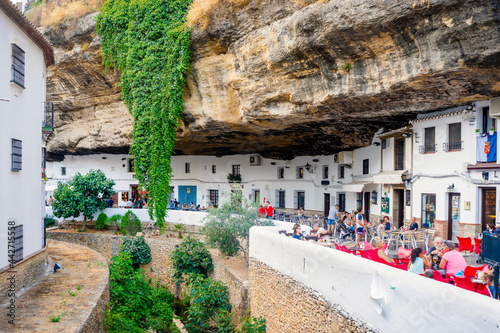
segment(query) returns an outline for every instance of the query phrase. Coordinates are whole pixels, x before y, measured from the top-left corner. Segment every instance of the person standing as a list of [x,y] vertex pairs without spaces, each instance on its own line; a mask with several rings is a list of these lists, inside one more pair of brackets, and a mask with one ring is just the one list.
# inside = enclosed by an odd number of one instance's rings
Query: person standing
[[330,209],[328,219],[328,233],[333,233],[334,231],[335,220],[339,215],[339,205],[337,204],[332,208]]
[[362,237],[365,225],[364,220],[363,214],[361,213],[362,211],[362,207],[358,207],[356,217],[356,224],[357,242],[361,242],[360,241]]
[[273,217],[274,209],[271,205],[269,201],[265,202],[267,203],[265,210],[266,210],[266,216],[269,220],[270,219]]
[[266,211],[262,204],[260,204],[260,206],[258,210],[258,213],[259,217],[263,217],[262,218],[266,216]]

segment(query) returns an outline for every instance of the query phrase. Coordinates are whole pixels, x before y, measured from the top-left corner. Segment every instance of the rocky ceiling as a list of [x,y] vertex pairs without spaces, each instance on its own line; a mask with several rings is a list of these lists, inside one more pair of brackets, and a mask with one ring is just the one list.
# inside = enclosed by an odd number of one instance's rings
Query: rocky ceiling
[[[221,0],[211,12],[207,29],[195,28],[192,33],[193,49],[192,68],[185,91],[185,110],[176,145],[177,154],[217,155],[259,153],[266,157],[288,159],[301,155],[323,155],[366,145],[379,128],[393,129],[404,125],[418,113],[434,111],[500,95],[500,1],[482,0],[387,1],[381,0],[335,0],[325,1],[253,0],[239,6],[228,0]],[[60,159],[65,154],[86,154],[99,152],[126,153],[130,147],[133,120],[120,99],[119,74],[102,69],[100,44],[92,14],[55,28],[43,27],[43,33],[56,47],[56,64],[48,70],[48,99],[56,104],[55,129],[47,144],[50,159]]]

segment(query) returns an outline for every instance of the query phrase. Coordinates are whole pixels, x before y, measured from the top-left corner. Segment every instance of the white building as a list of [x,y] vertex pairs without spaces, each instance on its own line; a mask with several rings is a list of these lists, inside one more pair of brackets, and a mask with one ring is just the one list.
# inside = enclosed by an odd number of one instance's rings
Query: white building
[[44,124],[46,100],[46,67],[54,63],[53,47],[20,12],[9,0],[0,0],[0,81],[0,112],[2,119],[2,130],[0,134],[0,173],[2,188],[0,195],[1,208],[0,213],[1,217],[0,242],[1,246],[0,265],[0,274],[9,268],[8,245],[8,226],[15,227],[15,243],[15,262],[24,262],[44,249],[44,207],[43,203],[44,185],[42,178],[43,155],[42,150],[42,127],[49,131],[52,124]]

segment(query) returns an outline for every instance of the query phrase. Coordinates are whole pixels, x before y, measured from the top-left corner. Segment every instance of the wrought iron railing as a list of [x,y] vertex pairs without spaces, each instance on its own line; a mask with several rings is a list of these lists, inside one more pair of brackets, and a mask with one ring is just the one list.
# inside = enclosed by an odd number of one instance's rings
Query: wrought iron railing
[[42,126],[44,131],[52,131],[53,129],[54,115],[54,107],[52,102],[45,102],[44,105],[44,116]]
[[461,142],[449,142],[443,143],[443,151],[449,152],[450,151],[459,151],[464,149],[463,146],[464,141],[459,141]]
[[437,152],[437,144],[433,144],[431,145],[423,145],[419,146],[419,153],[423,154],[428,153],[432,153]]

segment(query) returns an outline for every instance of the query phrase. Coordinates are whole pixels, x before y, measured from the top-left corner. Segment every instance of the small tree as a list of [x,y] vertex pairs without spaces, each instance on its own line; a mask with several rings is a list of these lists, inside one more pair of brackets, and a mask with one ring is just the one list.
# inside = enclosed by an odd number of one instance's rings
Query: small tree
[[99,170],[91,170],[84,176],[78,173],[66,183],[58,182],[58,186],[54,192],[52,205],[54,215],[58,217],[62,217],[66,218],[73,217],[77,218],[82,212],[84,216],[83,227],[84,232],[87,219],[92,219],[94,214],[99,210],[106,208],[107,204],[106,200],[115,192],[111,188],[116,184],[112,179],[107,179],[104,173]]
[[241,186],[234,183],[229,200],[224,201],[219,208],[209,209],[207,216],[202,220],[205,224],[202,231],[206,236],[206,240],[207,244],[218,248],[224,256],[236,256],[241,249],[248,266],[248,258],[247,247],[249,236],[249,229],[253,226],[266,226],[273,225],[271,220],[258,218],[258,210],[256,204],[251,204],[247,202],[242,193]]

